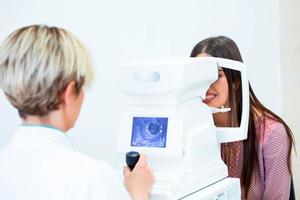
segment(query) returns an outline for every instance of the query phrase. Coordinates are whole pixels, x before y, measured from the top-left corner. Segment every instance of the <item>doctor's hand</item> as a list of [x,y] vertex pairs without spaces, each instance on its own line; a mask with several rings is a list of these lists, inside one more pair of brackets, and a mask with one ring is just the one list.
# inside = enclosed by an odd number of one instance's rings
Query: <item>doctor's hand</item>
[[131,171],[129,167],[125,166],[124,167],[124,178],[125,186],[127,189],[132,199],[133,200],[148,200],[149,198],[149,194],[151,190],[152,186],[154,182],[154,176],[151,169],[148,165],[147,163],[147,159],[145,155],[141,155],[133,170]]

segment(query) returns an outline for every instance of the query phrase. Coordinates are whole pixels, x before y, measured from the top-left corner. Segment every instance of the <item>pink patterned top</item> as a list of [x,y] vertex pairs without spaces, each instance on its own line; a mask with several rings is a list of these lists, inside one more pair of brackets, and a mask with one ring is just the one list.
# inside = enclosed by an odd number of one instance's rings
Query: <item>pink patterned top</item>
[[[258,120],[255,127],[260,130],[259,134],[262,134],[258,137],[260,138],[259,145],[257,150],[258,154],[258,164],[255,168],[253,179],[249,189],[248,198],[250,200],[287,200],[289,199],[291,183],[291,176],[288,169],[288,154],[289,140],[285,128],[282,123],[269,119],[265,119],[265,132],[264,127],[263,120]],[[243,163],[243,141],[229,143],[224,145],[228,145],[230,152],[230,159],[226,162],[227,164],[230,177],[235,177],[240,178],[242,173]],[[242,199],[246,199],[244,196],[244,192],[242,187]],[[222,148],[222,155],[226,148]]]

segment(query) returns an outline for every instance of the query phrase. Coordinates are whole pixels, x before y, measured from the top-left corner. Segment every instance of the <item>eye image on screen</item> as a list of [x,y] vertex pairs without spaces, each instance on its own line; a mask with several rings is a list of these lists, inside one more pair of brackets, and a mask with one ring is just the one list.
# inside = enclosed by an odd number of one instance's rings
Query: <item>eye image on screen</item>
[[144,147],[158,147],[162,148],[166,147],[167,128],[168,122],[168,118],[150,117],[133,117],[132,135],[131,138],[131,146]]

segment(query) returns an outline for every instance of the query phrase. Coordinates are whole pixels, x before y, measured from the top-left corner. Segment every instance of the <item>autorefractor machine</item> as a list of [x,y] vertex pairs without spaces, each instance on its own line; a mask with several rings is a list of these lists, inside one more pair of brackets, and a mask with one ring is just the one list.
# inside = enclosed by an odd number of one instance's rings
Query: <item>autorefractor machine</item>
[[[236,178],[229,178],[227,168],[221,158],[220,151],[220,143],[247,139],[249,107],[249,101],[248,80],[246,74],[246,69],[243,63],[226,59],[210,57],[204,58],[175,58],[157,59],[140,61],[121,66],[119,89],[124,95],[123,102],[126,107],[121,120],[118,140],[118,151],[123,154],[129,151],[136,151],[147,155],[149,163],[153,169],[155,177],[155,182],[150,196],[150,200],[172,200],[176,199],[191,200],[229,199],[233,200],[241,198],[240,181]],[[202,102],[208,88],[218,78],[218,69],[222,67],[240,71],[242,79],[243,100],[243,110],[240,127],[215,127],[212,114],[216,112],[228,112],[231,108],[211,108]]]

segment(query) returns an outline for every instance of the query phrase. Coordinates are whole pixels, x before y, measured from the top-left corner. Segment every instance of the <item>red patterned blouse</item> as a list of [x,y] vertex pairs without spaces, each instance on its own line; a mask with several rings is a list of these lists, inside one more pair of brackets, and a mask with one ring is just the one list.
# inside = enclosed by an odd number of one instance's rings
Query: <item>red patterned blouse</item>
[[[288,169],[288,158],[289,140],[285,128],[282,123],[266,118],[264,127],[263,120],[258,120],[255,127],[260,130],[258,132],[260,138],[257,151],[258,153],[258,164],[255,168],[247,199],[250,200],[287,200],[289,199],[291,183],[291,175]],[[230,177],[235,177],[240,178],[242,173],[243,163],[243,144],[242,140],[237,142],[223,144],[222,149],[222,154],[223,156],[225,151],[230,151],[230,155],[227,164]],[[244,192],[242,187],[242,199],[246,199],[244,196]]]

